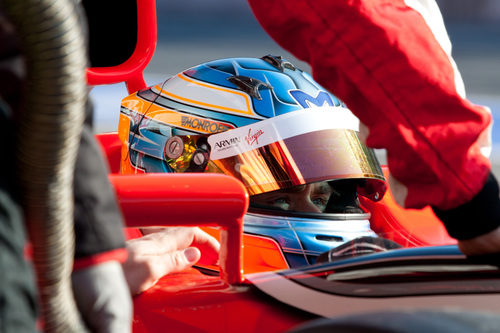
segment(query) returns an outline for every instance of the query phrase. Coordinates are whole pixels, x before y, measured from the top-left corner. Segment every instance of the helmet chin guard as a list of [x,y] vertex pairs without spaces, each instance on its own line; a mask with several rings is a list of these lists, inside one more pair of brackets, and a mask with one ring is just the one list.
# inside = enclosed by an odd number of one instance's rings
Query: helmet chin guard
[[360,237],[374,237],[378,236],[370,229],[370,213],[350,214],[318,214],[268,211],[251,208],[244,220],[244,232],[272,238],[278,242],[290,267],[299,267],[315,263],[317,257],[333,248]]

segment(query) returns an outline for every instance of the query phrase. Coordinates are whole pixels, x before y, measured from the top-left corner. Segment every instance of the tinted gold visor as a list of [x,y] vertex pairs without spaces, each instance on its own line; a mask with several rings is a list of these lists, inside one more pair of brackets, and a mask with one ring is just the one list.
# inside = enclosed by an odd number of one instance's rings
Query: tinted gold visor
[[[216,153],[211,155],[211,162],[226,174],[234,176],[243,182],[251,195],[284,189],[299,185],[322,181],[341,179],[363,179],[362,184],[358,189],[358,193],[376,201],[382,198],[386,187],[384,177],[373,150],[366,147],[359,139],[356,130],[341,128],[331,128],[315,130],[306,129],[306,133],[296,134],[304,131],[295,131],[287,126],[281,132],[279,123],[275,123],[270,127],[249,127],[247,134],[241,138],[237,136],[230,136],[230,130],[223,141],[211,141],[212,146],[219,143],[220,154]],[[265,138],[266,133],[272,132],[270,140]],[[223,153],[228,149],[232,149],[232,153]],[[265,143],[255,144],[259,139]],[[281,138],[276,141],[272,138]],[[258,147],[252,149],[253,145]]]

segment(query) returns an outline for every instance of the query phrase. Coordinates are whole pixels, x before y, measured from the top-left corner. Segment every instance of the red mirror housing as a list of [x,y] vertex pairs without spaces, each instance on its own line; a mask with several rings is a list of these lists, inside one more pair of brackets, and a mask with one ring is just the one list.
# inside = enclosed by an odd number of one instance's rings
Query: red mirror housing
[[[91,67],[87,69],[87,80],[89,85],[99,85],[125,82],[130,94],[146,87],[143,76],[143,72],[154,54],[157,38],[156,13],[155,0],[110,1],[105,3],[88,0],[83,0],[83,5],[86,10],[88,20]],[[122,42],[116,55],[106,58],[107,54],[106,46],[111,44],[116,39]],[[131,55],[125,60],[121,57],[127,53]],[[113,7],[120,6],[113,15]],[[127,30],[136,28],[136,34]],[[135,36],[135,45],[125,45],[134,41]],[[127,52],[127,48],[132,48],[131,53]],[[125,3],[125,10],[121,10]],[[125,47],[125,53],[121,47]]]

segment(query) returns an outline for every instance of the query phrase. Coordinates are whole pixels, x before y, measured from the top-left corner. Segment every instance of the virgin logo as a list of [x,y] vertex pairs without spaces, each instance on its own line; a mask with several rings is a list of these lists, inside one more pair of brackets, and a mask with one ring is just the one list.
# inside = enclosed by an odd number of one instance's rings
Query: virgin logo
[[245,138],[246,141],[248,145],[251,145],[255,143],[258,144],[258,138],[264,133],[262,129],[260,129],[256,132],[253,134],[251,133],[251,129],[249,129],[248,134]]

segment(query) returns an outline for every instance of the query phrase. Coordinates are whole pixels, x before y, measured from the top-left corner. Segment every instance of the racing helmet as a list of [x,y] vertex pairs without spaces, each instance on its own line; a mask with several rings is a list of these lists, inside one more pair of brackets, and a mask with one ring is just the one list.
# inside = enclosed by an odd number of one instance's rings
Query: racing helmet
[[358,194],[376,202],[381,199],[386,189],[385,179],[374,152],[363,144],[358,136],[359,121],[339,99],[324,89],[307,74],[282,57],[269,55],[260,58],[233,58],[211,61],[191,68],[169,78],[163,82],[133,93],[122,100],[119,125],[119,135],[122,142],[121,173],[167,172],[218,172],[237,177],[246,187],[250,196],[250,207],[244,222],[244,232],[273,238],[279,243],[291,268],[311,263],[318,255],[357,237],[376,236],[370,228],[369,213],[359,205]]

